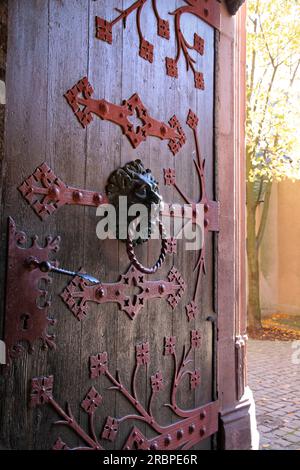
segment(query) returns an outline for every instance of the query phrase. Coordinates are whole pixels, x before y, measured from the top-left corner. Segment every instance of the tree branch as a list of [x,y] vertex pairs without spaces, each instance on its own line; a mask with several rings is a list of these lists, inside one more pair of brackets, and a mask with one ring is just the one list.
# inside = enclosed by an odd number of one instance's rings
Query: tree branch
[[272,183],[273,182],[269,181],[266,183],[267,185],[265,192],[265,196],[263,205],[263,209],[260,223],[256,239],[257,250],[258,249],[261,243],[265,231],[268,213],[270,203],[270,199],[272,186]]

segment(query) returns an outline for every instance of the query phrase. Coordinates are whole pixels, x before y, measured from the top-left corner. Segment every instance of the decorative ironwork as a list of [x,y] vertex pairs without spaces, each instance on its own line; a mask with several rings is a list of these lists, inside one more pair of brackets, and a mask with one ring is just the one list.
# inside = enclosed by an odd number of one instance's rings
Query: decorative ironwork
[[63,205],[77,205],[92,206],[96,207],[109,202],[107,196],[98,192],[81,189],[69,186],[56,176],[52,169],[44,162],[20,185],[18,189],[24,198],[40,218],[44,220]]
[[[91,285],[83,279],[76,276],[64,290],[60,296],[78,321],[80,321],[87,316],[89,309],[89,302],[94,302],[100,304],[111,302],[118,303],[120,311],[126,313],[132,320],[142,310],[147,300],[155,298],[165,298],[173,310],[176,307],[181,299],[186,286],[184,281],[178,270],[174,266],[170,271],[168,275],[168,280],[160,280],[150,281],[146,280],[144,275],[139,272],[134,266],[130,266],[127,272],[123,274],[118,282],[114,283],[101,283],[97,285]],[[128,292],[133,287],[139,289],[139,293],[135,294]]]
[[[166,404],[179,419],[177,422],[165,426],[161,426],[152,412],[153,402],[165,385],[161,371],[157,371],[150,377],[151,391],[147,406],[143,405],[138,398],[136,386],[139,370],[150,363],[150,351],[148,342],[141,343],[136,345],[136,362],[131,381],[131,388],[124,385],[117,370],[116,377],[110,372],[107,353],[103,352],[89,358],[90,379],[96,379],[104,375],[111,383],[110,390],[114,390],[122,394],[125,399],[131,404],[135,412],[120,418],[108,416],[102,429],[101,439],[114,442],[122,424],[127,421],[136,420],[146,423],[156,434],[155,438],[146,438],[136,425],[131,430],[123,446],[124,450],[135,450],[139,449],[152,450],[186,450],[191,448],[202,440],[207,438],[216,432],[218,428],[218,402],[216,401],[188,410],[182,409],[177,402],[177,393],[182,381],[186,375],[190,377],[191,391],[200,385],[201,372],[197,369],[191,370],[188,366],[192,361],[193,351],[200,346],[200,332],[192,329],[190,339],[190,346],[188,350],[184,348],[181,360],[178,359],[176,352],[176,337],[165,338],[165,355],[172,355],[174,364],[174,374],[171,385],[170,396],[170,403]],[[56,423],[70,428],[86,445],[71,449],[59,436],[53,448],[57,450],[104,450],[97,437],[94,424],[96,411],[102,403],[102,398],[95,387],[91,387],[81,404],[82,409],[89,415],[89,434],[77,422],[68,403],[65,412],[53,396],[53,376],[32,378],[31,407],[49,404],[62,419]]]
[[164,229],[163,224],[159,221],[159,227],[161,238],[161,247],[160,254],[157,260],[154,265],[150,267],[146,267],[141,263],[137,259],[134,249],[134,245],[133,241],[129,238],[127,240],[127,244],[126,246],[129,259],[132,264],[136,269],[145,274],[152,274],[156,272],[161,266],[164,262],[168,251],[168,247],[170,243],[166,237],[166,233]]
[[190,321],[196,319],[196,315],[197,317],[199,313],[199,309],[198,306],[193,299],[189,304],[187,304],[185,308],[186,308],[186,314],[189,322]]
[[171,14],[175,16],[175,31],[177,47],[177,52],[175,58],[166,57],[166,63],[167,75],[178,79],[178,63],[182,52],[183,53],[186,63],[187,72],[190,68],[194,75],[194,82],[195,88],[203,90],[205,89],[204,77],[203,73],[196,71],[195,66],[196,60],[189,54],[189,50],[193,50],[203,56],[205,44],[204,39],[195,33],[194,34],[194,45],[189,44],[185,38],[181,28],[181,16],[185,13],[190,13],[199,17],[199,12],[202,8],[194,1],[195,5],[184,6],[177,9]]
[[164,175],[165,185],[170,185],[174,187],[187,204],[193,205],[195,212],[197,209],[197,205],[201,204],[204,208],[204,239],[203,246],[199,253],[198,259],[194,268],[197,273],[196,283],[192,300],[186,307],[187,317],[189,321],[195,318],[198,313],[198,308],[196,304],[197,293],[201,278],[206,273],[205,258],[205,234],[209,231],[213,232],[219,230],[219,203],[215,201],[210,200],[207,194],[206,188],[205,171],[205,161],[201,156],[200,146],[197,133],[197,129],[199,122],[198,116],[190,109],[187,118],[187,124],[193,130],[196,154],[196,159],[194,159],[195,168],[199,179],[200,193],[200,199],[196,202],[189,198],[176,182],[176,173],[174,169],[170,168],[164,168]]
[[[159,220],[160,205],[162,201],[159,191],[158,183],[153,176],[151,170],[145,168],[141,160],[138,159],[128,163],[114,171],[109,177],[106,187],[106,192],[110,203],[114,205],[117,213],[116,234],[116,238],[126,241],[129,236],[133,239],[132,245],[137,245],[149,240]],[[135,204],[142,204],[147,211],[147,216],[130,215],[130,207]],[[118,225],[126,211],[127,215],[127,225]],[[134,229],[130,232],[129,228],[139,226],[139,231],[138,238]],[[145,226],[143,233],[142,226]],[[147,222],[144,220],[147,217]]]
[[[169,147],[173,154],[177,153],[185,142],[185,135],[176,117],[172,117],[168,125],[151,117],[148,112],[137,93],[127,100],[125,100],[121,106],[116,105],[105,100],[96,100],[91,98],[94,91],[87,78],[85,76],[64,95],[67,101],[81,125],[85,128],[93,119],[92,113],[103,120],[107,120],[115,124],[119,125],[131,144],[133,148],[137,147],[150,136],[156,137],[162,140],[169,140]],[[143,124],[135,128],[129,118],[135,115]]]
[[[112,45],[113,39],[112,31],[114,26],[121,21],[123,22],[124,30],[126,27],[126,22],[129,15],[136,11],[136,22],[139,39],[139,56],[152,63],[154,56],[154,45],[147,41],[143,35],[141,25],[140,23],[142,11],[145,4],[149,0],[137,0],[130,7],[122,11],[123,10],[116,9],[120,14],[115,19],[110,22],[100,17],[96,16],[96,38],[106,42]],[[170,37],[170,33],[169,22],[161,18],[157,9],[156,0],[152,0],[153,9],[157,22],[157,33],[159,36],[168,40]]]
[[[178,63],[182,52],[185,58],[187,70],[191,69],[194,75],[194,83],[196,88],[204,90],[205,86],[203,73],[196,71],[195,66],[195,59],[192,58],[189,52],[191,50],[195,51],[201,55],[204,55],[204,39],[200,37],[197,33],[194,33],[194,45],[189,44],[185,38],[181,28],[181,16],[187,12],[206,22],[215,28],[220,29],[220,3],[216,0],[192,0],[183,0],[187,5],[182,6],[171,13],[175,18],[174,26],[177,46],[177,52],[175,58],[166,57],[166,65],[167,75],[178,78]],[[113,42],[112,30],[114,25],[123,20],[124,29],[126,27],[126,21],[128,16],[136,10],[136,19],[139,38],[139,56],[152,63],[154,56],[154,45],[148,42],[143,36],[140,21],[142,10],[145,4],[149,0],[137,0],[130,7],[122,11],[118,9],[119,16],[112,21],[108,21],[100,17],[96,16],[96,36],[97,38],[110,44]],[[156,4],[156,0],[152,0],[152,4],[157,23],[157,34],[166,39],[170,39],[170,31],[169,22],[160,18]]]
[[[62,409],[53,396],[53,390],[54,380],[53,376],[49,376],[45,377],[41,377],[33,378],[31,382],[31,390],[30,403],[31,407],[35,407],[39,405],[49,404],[62,419],[53,423],[55,424],[64,425],[70,428],[86,445],[72,450],[104,450],[97,438],[95,431],[95,423],[94,425],[95,412],[100,404],[101,406],[102,398],[94,387],[91,388],[82,402],[81,405],[84,410],[88,415],[89,421],[90,434],[84,431],[84,430],[77,421],[72,412],[71,407],[68,403],[65,411]],[[53,447],[54,450],[70,450],[70,449],[59,436]]]
[[[109,178],[106,189],[107,195],[100,192],[71,187],[62,181],[45,162],[38,167],[18,188],[23,197],[42,220],[46,220],[51,215],[58,209],[66,204],[89,206],[97,207],[102,204],[112,203],[117,207],[117,196],[122,195],[127,195],[132,203],[134,199],[132,196],[136,196],[135,192],[128,194],[127,190],[133,188],[128,183],[128,178],[124,178],[124,172],[120,171],[126,169],[129,177],[133,176],[131,165],[143,166],[141,160],[135,160],[135,162],[131,162],[120,169],[116,170]],[[182,208],[174,212],[171,204],[161,202],[160,207],[160,214],[164,217],[182,217]],[[153,187],[150,183],[151,177],[148,182],[150,185],[152,201],[160,199],[158,189],[154,186],[158,183],[153,179]],[[147,179],[149,178],[149,170],[146,169]],[[142,171],[140,171],[140,179],[144,176]],[[174,177],[175,179],[175,170],[168,169],[168,171],[174,171]],[[195,217],[188,214],[187,217]],[[171,184],[176,183],[174,179]]]
[[27,235],[23,232],[17,232],[14,220],[9,217],[8,224],[8,246],[7,269],[6,296],[5,329],[4,339],[7,349],[7,354],[9,361],[18,355],[25,349],[22,343],[26,342],[29,346],[29,352],[33,351],[35,343],[40,339],[42,340],[44,347],[55,348],[55,338],[53,334],[48,334],[47,329],[49,325],[54,325],[56,321],[48,316],[48,308],[50,305],[47,288],[51,282],[51,278],[46,274],[37,269],[31,269],[30,260],[37,258],[43,261],[47,262],[51,253],[55,253],[59,250],[60,237],[47,237],[44,248],[38,244],[38,237],[34,234],[31,245],[27,247]]

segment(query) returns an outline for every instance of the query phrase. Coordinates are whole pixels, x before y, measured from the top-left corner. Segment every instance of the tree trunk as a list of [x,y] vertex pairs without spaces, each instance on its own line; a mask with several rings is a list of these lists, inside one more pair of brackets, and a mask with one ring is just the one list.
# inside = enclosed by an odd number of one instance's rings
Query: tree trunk
[[258,249],[256,237],[256,206],[248,203],[247,208],[247,246],[248,268],[248,330],[251,331],[257,330],[262,328],[261,321],[260,292],[259,281],[259,266]]

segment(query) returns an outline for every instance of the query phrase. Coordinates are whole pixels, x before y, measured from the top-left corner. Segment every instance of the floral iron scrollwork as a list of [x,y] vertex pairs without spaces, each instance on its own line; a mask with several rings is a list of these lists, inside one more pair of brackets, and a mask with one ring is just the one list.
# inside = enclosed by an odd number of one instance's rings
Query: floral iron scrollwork
[[[96,38],[106,42],[112,45],[113,39],[113,27],[122,20],[124,28],[126,28],[126,21],[129,15],[136,11],[136,22],[139,39],[139,56],[152,63],[154,56],[154,46],[144,38],[141,26],[141,16],[143,7],[148,0],[137,0],[129,7],[123,11],[118,9],[117,10],[120,15],[110,22],[100,17],[96,16]],[[170,39],[170,33],[169,22],[160,17],[157,7],[156,0],[152,0],[153,9],[157,22],[157,33],[161,38]]]
[[[192,58],[189,52],[192,50],[203,56],[204,52],[204,39],[200,37],[197,33],[194,33],[194,41],[193,45],[189,44],[184,35],[181,28],[181,18],[183,14],[191,14],[204,21],[216,28],[220,30],[220,5],[218,0],[184,0],[185,5],[178,8],[170,14],[174,16],[174,26],[177,48],[176,58],[166,57],[166,66],[167,76],[178,78],[178,63],[182,52],[185,58],[187,70],[191,69],[194,75],[194,80],[195,88],[204,90],[205,86],[203,73],[195,70],[195,59]],[[139,41],[139,56],[152,63],[154,58],[154,45],[149,42],[144,38],[141,27],[140,21],[143,8],[148,0],[139,0],[134,2],[131,6],[122,11],[117,9],[120,15],[110,22],[96,15],[96,38],[97,38],[112,45],[113,39],[113,28],[118,22],[123,21],[124,28],[126,28],[126,21],[129,15],[136,11],[136,18]],[[156,0],[152,0],[152,6],[157,22],[157,31],[158,35],[166,39],[170,39],[170,27],[168,21],[162,19],[159,15]]]
[[188,410],[182,409],[177,402],[177,392],[184,377],[189,376],[191,392],[201,384],[201,372],[197,369],[190,369],[189,365],[192,361],[193,351],[200,347],[201,337],[199,330],[192,330],[190,336],[190,346],[188,350],[183,350],[182,359],[178,360],[176,350],[176,337],[164,337],[164,356],[173,356],[174,366],[174,374],[171,382],[170,401],[167,405],[179,419],[175,423],[163,426],[159,424],[152,410],[154,400],[158,397],[160,391],[167,385],[161,371],[157,371],[150,377],[151,393],[146,407],[139,401],[136,386],[139,370],[150,363],[150,347],[148,342],[136,344],[135,365],[131,381],[131,387],[127,387],[121,380],[119,372],[114,377],[109,368],[109,360],[107,352],[99,353],[89,358],[90,379],[95,380],[104,376],[112,385],[109,389],[121,393],[136,412],[119,418],[108,416],[102,428],[101,436],[97,434],[95,424],[95,415],[103,402],[103,398],[94,386],[90,388],[81,403],[81,407],[89,417],[89,433],[76,420],[68,403],[65,411],[58,403],[53,396],[54,376],[32,378],[30,403],[32,407],[48,404],[62,418],[54,424],[63,425],[71,429],[85,444],[72,449],[59,436],[52,449],[59,450],[105,450],[100,440],[115,441],[122,424],[129,421],[139,421],[148,425],[157,436],[148,439],[136,425],[131,430],[123,446],[123,450],[135,450],[139,449],[152,450],[186,450],[191,448],[202,440],[207,438],[216,432],[218,428],[218,402],[216,401]]

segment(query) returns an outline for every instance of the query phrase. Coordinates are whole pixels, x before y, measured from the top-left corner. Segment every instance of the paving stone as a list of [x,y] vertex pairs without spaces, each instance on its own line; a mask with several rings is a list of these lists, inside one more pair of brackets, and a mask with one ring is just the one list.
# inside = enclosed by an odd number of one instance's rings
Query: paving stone
[[277,450],[291,450],[300,449],[300,365],[292,364],[291,359],[292,349],[291,342],[271,341],[249,340],[248,347],[248,381],[255,397],[258,426],[260,434],[260,448],[264,450],[276,449]]
[[284,438],[288,441],[294,443],[299,443],[300,445],[300,440],[299,436],[293,434],[289,434]]
[[262,433],[269,433],[271,430],[272,429],[268,427],[263,425],[258,425],[259,431]]

